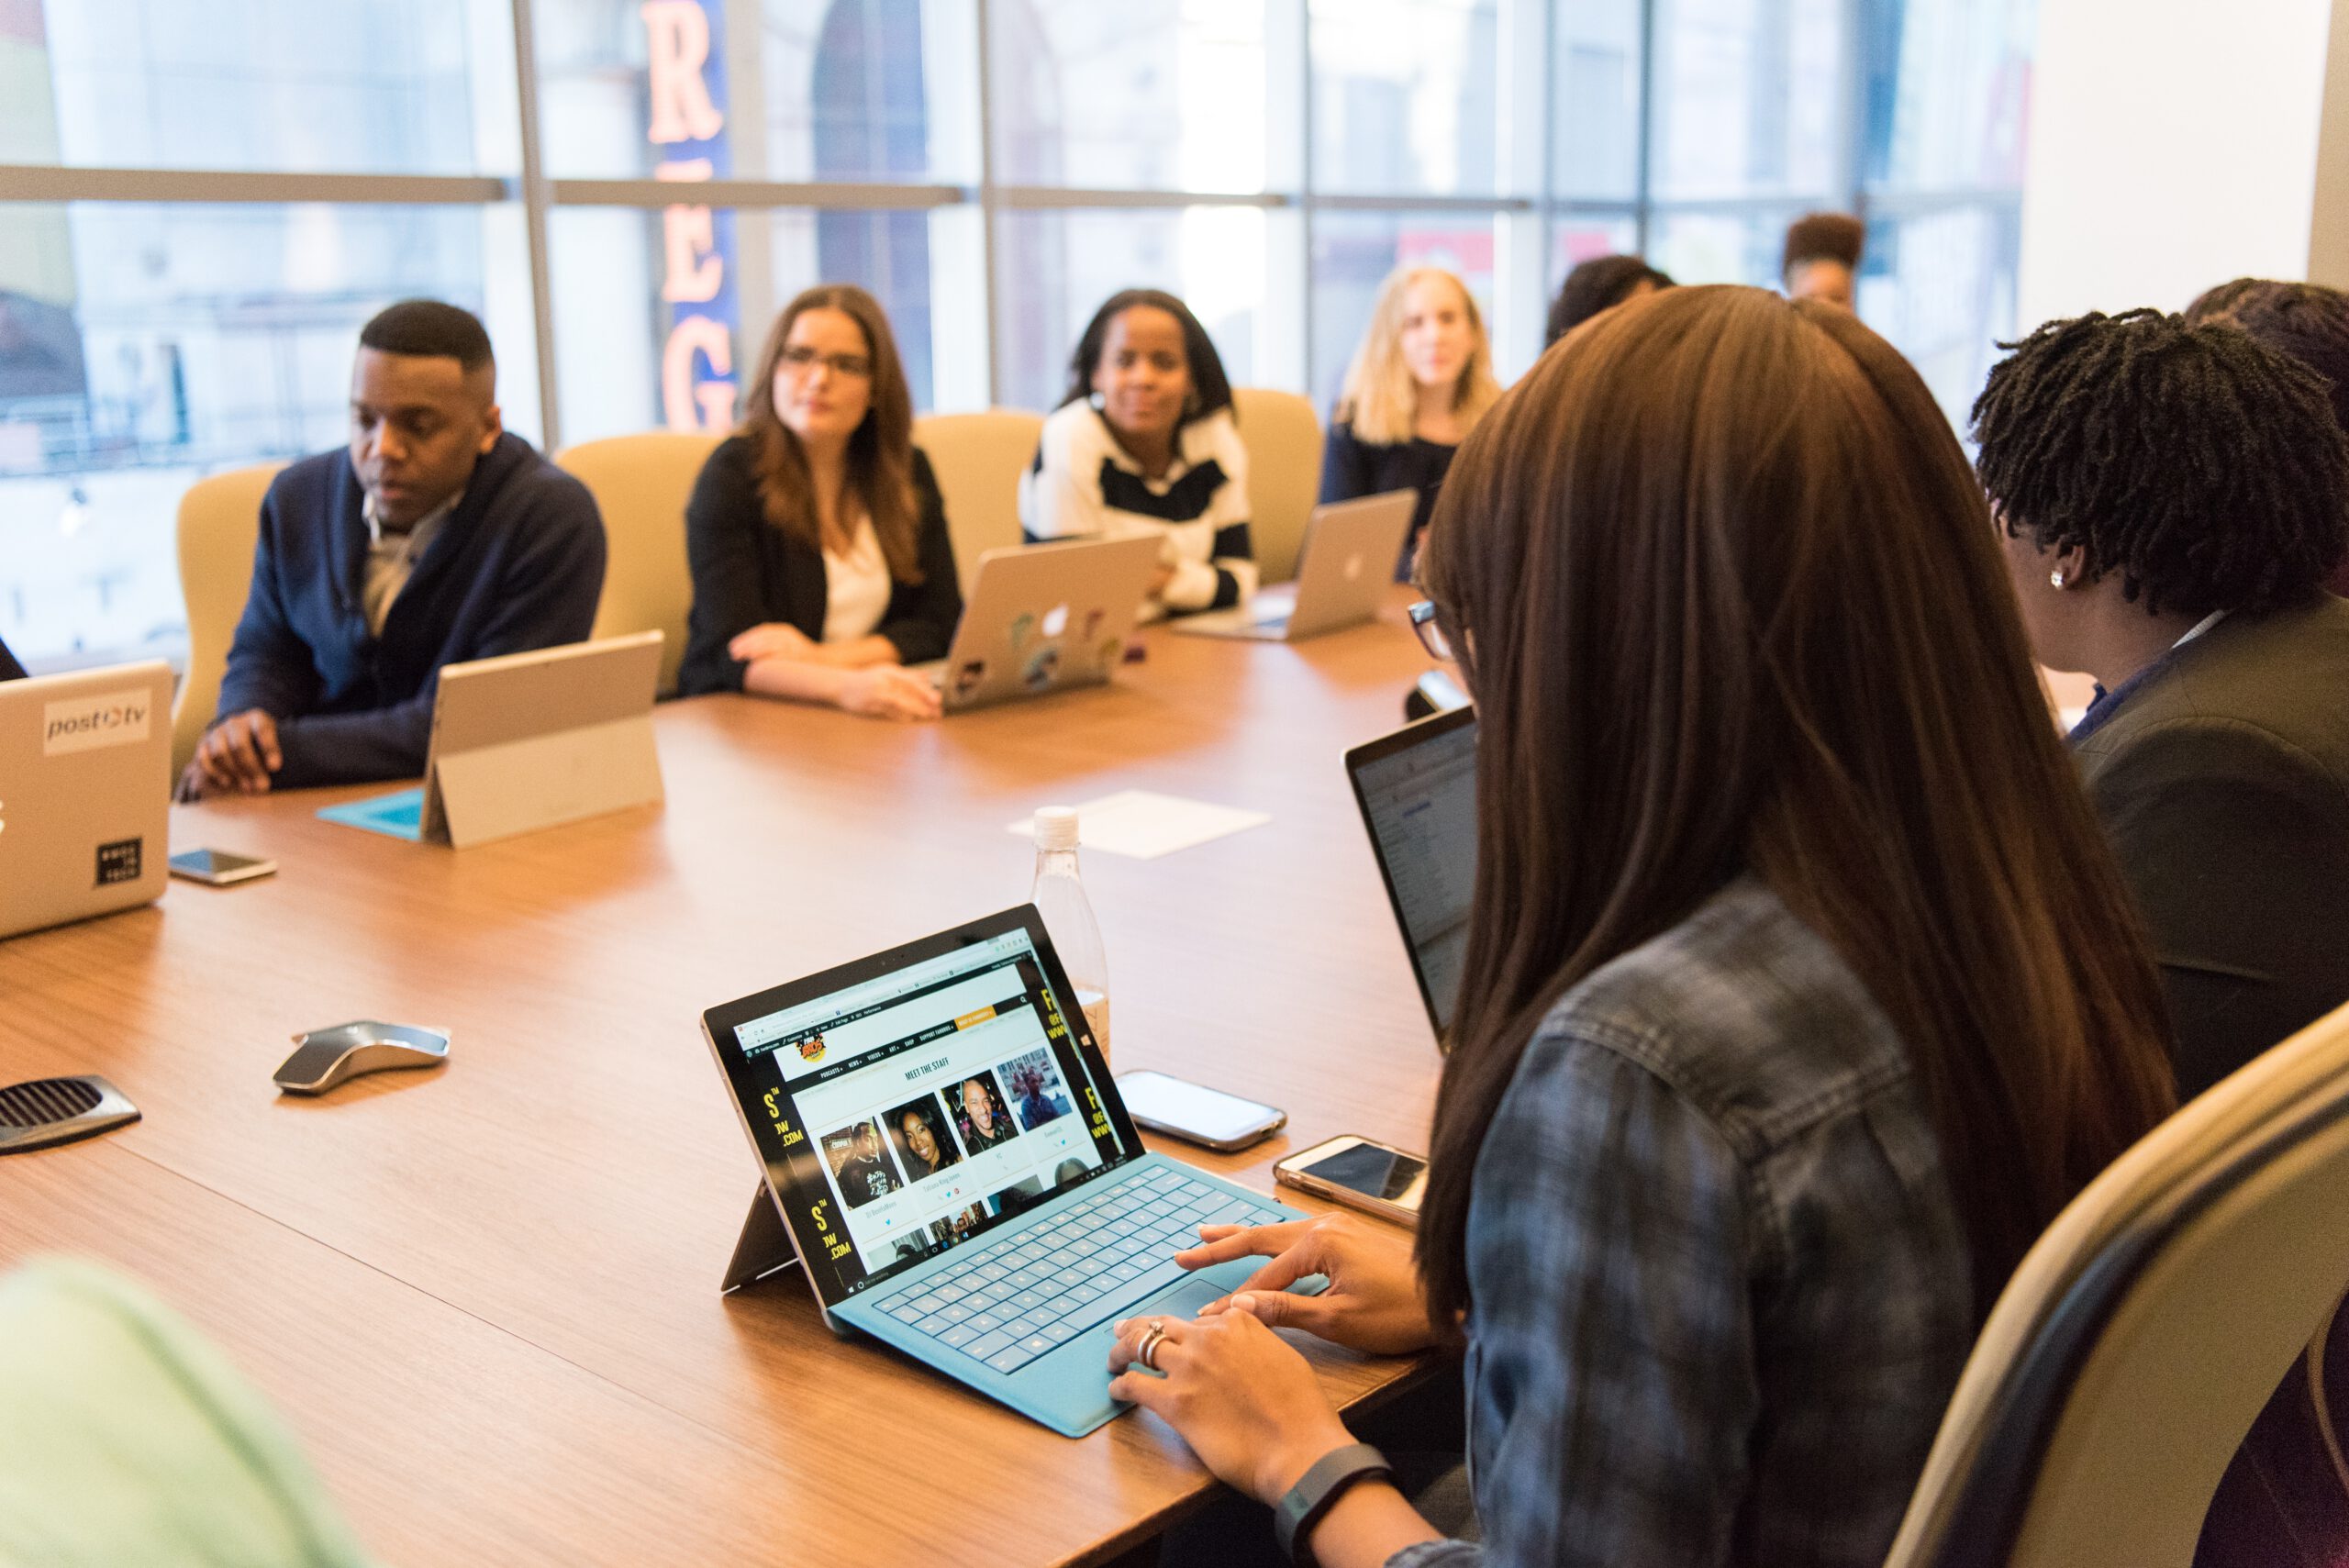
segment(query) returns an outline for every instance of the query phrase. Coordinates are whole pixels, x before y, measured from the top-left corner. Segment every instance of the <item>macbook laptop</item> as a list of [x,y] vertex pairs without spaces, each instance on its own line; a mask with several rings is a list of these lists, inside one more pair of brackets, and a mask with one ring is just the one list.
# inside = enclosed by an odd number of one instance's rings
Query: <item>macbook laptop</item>
[[1269,640],[1297,640],[1371,620],[1388,590],[1419,497],[1416,490],[1402,490],[1316,507],[1308,522],[1295,583],[1259,591],[1244,606],[1178,617],[1172,626],[1183,633]]
[[164,892],[167,881],[173,677],[167,665],[158,661],[0,683],[0,938],[150,903]]
[[1144,1148],[1034,907],[1030,905],[709,1010],[703,1026],[765,1174],[725,1284],[731,1291],[796,1262],[836,1332],[861,1330],[1067,1436],[1082,1436],[1120,1413],[1107,1393],[1112,1323],[1141,1313],[1188,1316],[1249,1277],[1251,1259],[1186,1275],[1170,1261],[1208,1222],[1270,1223],[1297,1217],[1271,1200]]
[[947,713],[1105,683],[1118,668],[1159,561],[1161,540],[1141,537],[1114,540],[1082,539],[994,550],[984,553],[947,658],[918,667],[933,677]]
[[1347,770],[1431,1026],[1439,1040],[1446,1039],[1454,1010],[1466,941],[1476,863],[1475,721],[1473,707],[1442,712],[1345,753]]
[[464,847],[661,801],[662,789],[651,717],[663,638],[657,630],[446,665],[438,678],[425,782],[417,787],[324,809],[321,817],[394,836]]

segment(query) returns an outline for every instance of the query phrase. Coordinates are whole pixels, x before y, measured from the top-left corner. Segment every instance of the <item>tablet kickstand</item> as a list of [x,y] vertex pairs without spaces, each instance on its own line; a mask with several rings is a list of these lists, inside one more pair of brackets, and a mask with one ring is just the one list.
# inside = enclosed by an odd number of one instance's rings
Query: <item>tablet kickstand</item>
[[768,1278],[799,1262],[790,1238],[767,1186],[763,1182],[756,1190],[721,1287],[721,1294],[730,1294]]

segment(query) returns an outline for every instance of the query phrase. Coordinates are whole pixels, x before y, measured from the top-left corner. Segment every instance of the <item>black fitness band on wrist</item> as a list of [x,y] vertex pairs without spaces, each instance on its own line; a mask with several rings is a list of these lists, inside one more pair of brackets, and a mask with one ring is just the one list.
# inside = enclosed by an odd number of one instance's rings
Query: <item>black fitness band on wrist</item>
[[1274,1511],[1276,1540],[1284,1554],[1293,1562],[1312,1562],[1309,1548],[1300,1556],[1298,1543],[1349,1488],[1361,1480],[1375,1477],[1392,1478],[1393,1468],[1378,1449],[1366,1443],[1353,1443],[1335,1450],[1316,1462],[1281,1500]]

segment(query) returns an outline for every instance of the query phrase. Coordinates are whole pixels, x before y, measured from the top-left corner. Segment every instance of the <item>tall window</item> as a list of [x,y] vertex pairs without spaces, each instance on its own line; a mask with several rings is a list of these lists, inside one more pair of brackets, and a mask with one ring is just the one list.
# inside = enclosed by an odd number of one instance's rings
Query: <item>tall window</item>
[[1870,222],[1869,255],[1861,281],[1861,312],[1916,361],[1952,419],[1962,426],[1993,358],[1995,337],[2014,326],[2025,135],[2037,0],[1903,0],[1867,8],[1862,85],[1861,193]]
[[780,304],[816,282],[860,283],[888,309],[922,410],[1052,405],[1067,388],[1073,342],[1103,297],[1141,284],[1188,298],[1238,382],[1291,388],[1328,409],[1383,279],[1398,265],[1441,265],[1461,275],[1486,311],[1505,377],[1531,362],[1550,295],[1576,261],[1639,248],[1684,280],[1775,283],[1784,223],[1815,206],[1861,211],[1870,226],[1860,311],[1915,359],[1956,419],[2012,320],[2034,0],[0,0],[0,635],[38,667],[180,649],[185,639],[172,539],[178,495],[201,474],[338,445],[357,328],[393,299],[428,294],[475,309],[492,330],[507,425],[545,447],[662,427],[725,428]]

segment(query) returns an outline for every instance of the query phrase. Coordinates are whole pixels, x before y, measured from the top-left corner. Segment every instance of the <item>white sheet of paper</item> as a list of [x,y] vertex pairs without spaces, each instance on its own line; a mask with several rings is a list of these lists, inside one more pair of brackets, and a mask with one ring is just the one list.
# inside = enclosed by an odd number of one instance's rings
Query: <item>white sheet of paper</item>
[[[1270,822],[1270,815],[1139,790],[1129,790],[1077,805],[1081,848],[1144,860],[1155,858]],[[1032,817],[1008,825],[1008,831],[1024,838],[1033,838]]]

